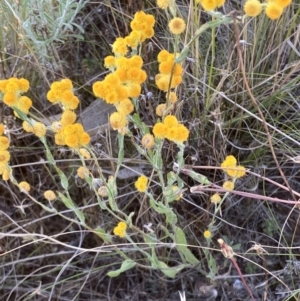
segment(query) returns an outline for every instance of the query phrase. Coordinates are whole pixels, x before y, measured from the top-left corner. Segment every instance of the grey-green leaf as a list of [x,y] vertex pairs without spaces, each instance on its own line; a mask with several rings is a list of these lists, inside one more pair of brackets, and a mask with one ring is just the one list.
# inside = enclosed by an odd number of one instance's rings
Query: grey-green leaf
[[116,277],[120,275],[122,273],[134,267],[136,264],[133,260],[129,259],[125,260],[124,260],[121,266],[118,270],[108,272],[107,275],[110,277]]

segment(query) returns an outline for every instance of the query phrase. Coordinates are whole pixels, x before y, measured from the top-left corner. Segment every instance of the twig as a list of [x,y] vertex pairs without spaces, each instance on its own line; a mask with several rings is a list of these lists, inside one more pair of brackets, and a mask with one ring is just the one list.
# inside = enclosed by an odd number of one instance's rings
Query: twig
[[226,244],[223,239],[218,239],[218,242],[220,246],[222,252],[225,257],[231,260],[232,263],[235,267],[242,281],[250,296],[253,301],[256,301],[250,289],[247,284],[241,271],[234,257],[234,253],[231,247]]

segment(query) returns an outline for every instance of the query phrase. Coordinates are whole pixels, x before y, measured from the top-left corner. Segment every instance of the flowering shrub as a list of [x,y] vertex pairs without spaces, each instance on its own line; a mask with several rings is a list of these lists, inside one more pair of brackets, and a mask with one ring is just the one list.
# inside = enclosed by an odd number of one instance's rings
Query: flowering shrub
[[[47,125],[31,114],[32,101],[24,95],[29,89],[29,81],[25,79],[11,78],[0,81],[0,90],[3,103],[11,108],[16,116],[21,119],[24,132],[35,135],[43,145],[48,164],[53,168],[60,180],[57,191],[47,190],[43,192],[43,198],[49,201],[47,206],[31,195],[33,184],[15,179],[9,163],[11,155],[9,151],[10,145],[4,125],[0,124],[0,174],[4,181],[10,181],[15,185],[33,201],[47,211],[58,214],[70,221],[96,234],[107,244],[113,245],[116,238],[131,243],[146,263],[142,266],[159,270],[165,275],[172,278],[183,269],[192,265],[199,266],[201,260],[189,249],[185,233],[179,225],[178,216],[173,206],[183,198],[186,185],[181,177],[182,172],[203,185],[218,189],[207,198],[214,212],[206,230],[202,231],[207,247],[205,254],[211,270],[208,277],[213,279],[218,271],[213,258],[208,250],[215,232],[214,224],[228,195],[234,192],[236,180],[246,176],[246,167],[237,164],[237,159],[232,155],[228,155],[218,168],[222,170],[225,179],[221,187],[217,186],[205,177],[186,167],[184,153],[186,145],[193,134],[175,112],[178,104],[177,91],[184,79],[184,67],[182,63],[187,56],[190,44],[197,39],[204,30],[220,25],[233,23],[234,19],[231,15],[225,16],[214,11],[224,5],[225,0],[196,0],[197,4],[212,16],[213,20],[199,28],[189,42],[179,51],[178,35],[186,33],[186,20],[174,14],[174,1],[157,0],[158,7],[165,10],[169,9],[173,17],[168,24],[169,32],[174,35],[174,48],[171,52],[166,49],[160,50],[157,56],[157,74],[147,74],[142,54],[142,43],[154,36],[155,19],[153,15],[138,11],[130,23],[131,30],[126,37],[117,37],[111,47],[112,53],[104,58],[104,65],[108,73],[103,79],[93,83],[92,90],[94,96],[114,107],[115,111],[109,117],[109,122],[113,131],[117,131],[118,147],[118,156],[115,170],[109,178],[104,176],[96,156],[91,146],[91,138],[81,123],[77,122],[76,112],[81,101],[75,94],[72,81],[66,78],[52,83],[46,97],[50,104],[58,106],[61,111],[59,119]],[[129,137],[139,156],[146,160],[151,168],[151,174],[138,174],[132,187],[133,191],[143,194],[151,212],[159,215],[164,223],[163,227],[147,231],[134,220],[138,212],[123,212],[118,201],[118,186],[117,177],[124,160],[124,145],[125,137]],[[79,157],[80,165],[76,170],[74,178],[85,183],[99,206],[99,210],[109,216],[112,221],[108,226],[104,225],[92,228],[86,220],[85,212],[79,208],[70,193],[70,172],[62,170],[57,164],[54,153],[50,148],[47,133],[53,134],[55,145],[70,150],[73,155]],[[157,92],[163,95],[155,109],[156,117],[154,124],[146,124],[139,112],[139,106],[143,85],[150,85],[152,77]],[[278,19],[291,1],[287,0],[274,0],[263,3],[257,0],[247,0],[244,6],[245,16],[256,17],[263,11],[271,19]],[[155,244],[171,244],[183,260],[177,266],[158,259]],[[173,145],[175,154],[172,169],[166,168],[162,151],[166,145]],[[74,217],[62,216],[55,207],[55,202],[60,202],[73,212]],[[128,255],[119,249],[125,264],[117,270],[117,274],[135,266],[132,259],[128,265]],[[96,179],[87,162],[92,162],[100,176]],[[140,242],[150,248],[140,247]]]

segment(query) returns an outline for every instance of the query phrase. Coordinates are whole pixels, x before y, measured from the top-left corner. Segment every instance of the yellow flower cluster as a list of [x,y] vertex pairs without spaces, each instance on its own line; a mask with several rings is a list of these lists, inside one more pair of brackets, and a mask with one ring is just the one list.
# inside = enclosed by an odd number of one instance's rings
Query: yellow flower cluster
[[139,177],[135,183],[135,185],[136,189],[140,192],[145,192],[147,188],[148,182],[148,178],[145,176],[143,175]]
[[[32,103],[31,99],[26,96],[21,95],[29,90],[29,81],[23,78],[17,79],[19,78],[12,78],[4,80],[0,80],[0,90],[3,94],[3,101],[7,106],[18,109],[22,112],[27,115],[32,105]],[[17,111],[13,113],[18,117]]]
[[74,110],[78,107],[79,103],[79,99],[73,94],[73,87],[72,83],[70,79],[62,79],[60,82],[58,81],[52,83],[50,87],[50,89],[47,94],[47,98],[51,103],[56,104],[60,104],[63,108],[65,110]]
[[155,80],[157,87],[161,90],[166,92],[170,89],[174,88],[179,85],[182,81],[182,76],[183,70],[180,64],[175,63],[176,55],[176,54],[169,53],[167,50],[163,50],[158,54],[159,70],[160,73],[156,75]]
[[90,138],[89,134],[85,132],[83,127],[80,123],[75,123],[77,117],[74,111],[78,106],[80,100],[72,93],[73,86],[71,80],[67,79],[64,79],[59,82],[58,81],[51,84],[51,87],[47,94],[47,99],[52,103],[61,105],[64,111],[61,116],[61,119],[52,123],[52,129],[55,133],[55,143],[58,145],[65,145],[73,149],[80,150],[81,154],[85,156],[81,148],[86,146],[90,143]]
[[232,155],[228,155],[222,163],[221,166],[222,170],[228,174],[228,176],[232,177],[233,178],[239,178],[243,177],[246,173],[246,171],[245,167],[241,166],[237,166],[237,162],[236,158]]
[[141,84],[146,80],[147,76],[146,72],[142,69],[143,61],[141,57],[137,55],[135,55],[130,58],[122,57],[115,58],[114,61],[110,60],[109,64],[106,57],[106,66],[110,68],[113,72],[106,76],[103,81],[98,81],[93,84],[93,92],[96,96],[105,100],[109,104],[113,104],[118,105],[125,100],[129,103],[128,97],[138,97],[141,92]]
[[[124,38],[120,37],[116,39],[112,46],[112,50],[116,57],[123,56],[127,55],[129,49],[127,48],[129,47],[135,51],[139,45],[147,39],[152,38],[154,34],[154,30],[153,28],[155,23],[155,19],[152,15],[146,14],[143,10],[135,13],[134,17],[130,24],[132,30],[129,35]],[[107,66],[107,61],[106,64]]]
[[127,124],[127,115],[133,112],[134,107],[130,98],[135,98],[139,96],[141,92],[141,84],[146,80],[147,76],[146,72],[142,70],[143,62],[142,57],[135,55],[129,58],[123,56],[115,58],[111,56],[105,58],[105,66],[113,72],[107,75],[103,81],[98,81],[93,84],[93,93],[98,97],[103,99],[109,104],[115,104],[117,111],[110,116],[110,124],[114,130],[121,130],[125,128]]
[[265,12],[268,17],[272,20],[275,20],[279,18],[282,14],[285,8],[291,4],[293,0],[267,0],[267,2],[262,4],[259,0],[247,0],[244,6],[244,10],[245,14],[251,17],[255,17],[259,15],[262,11],[264,7],[265,8]]
[[226,0],[196,0],[196,3],[200,3],[200,4],[203,8],[206,11],[210,11],[214,10],[219,7],[222,7],[224,5],[225,1]]
[[25,131],[29,133],[33,133],[38,137],[40,138],[45,136],[46,134],[46,127],[43,123],[39,122],[37,122],[33,121],[33,125],[26,121],[24,121],[22,125],[22,126],[24,130]]
[[[140,42],[144,42],[147,39],[152,38],[154,34],[154,30],[153,28],[155,24],[155,19],[153,15],[146,14],[145,12],[141,11],[135,13],[134,17],[130,24],[130,26],[132,30],[131,34],[134,35],[137,33],[140,34]],[[129,45],[129,46],[133,47],[130,45]]]
[[7,181],[10,177],[11,170],[8,164],[8,163],[10,159],[10,154],[7,149],[9,148],[9,139],[5,136],[4,135],[4,128],[3,124],[0,124],[0,175],[2,175],[2,179],[5,181]]
[[126,233],[127,226],[125,222],[119,222],[117,226],[114,228],[113,233],[117,236],[121,237],[121,238],[125,237]]
[[[83,127],[81,124],[77,123],[72,123],[74,124],[69,124],[60,128],[55,134],[55,143],[58,145],[65,145],[71,148],[79,150],[82,147],[84,147],[88,145],[90,141],[90,137],[88,133],[85,132]],[[52,126],[53,130],[54,129],[56,125]]]
[[117,111],[110,116],[110,123],[113,129],[118,131],[123,134],[126,132],[127,120],[127,115],[133,112],[134,108],[131,98],[137,98],[141,92],[141,84],[148,78],[146,73],[143,69],[142,71],[143,61],[140,55],[132,55],[130,58],[126,57],[130,47],[136,54],[137,47],[144,41],[154,35],[154,30],[155,18],[151,15],[149,15],[142,11],[135,13],[134,17],[130,24],[132,31],[124,38],[120,37],[116,39],[112,46],[113,55],[107,56],[104,60],[104,66],[111,71],[102,81],[98,81],[93,84],[93,92],[95,96],[102,99],[108,103],[116,106]]
[[183,125],[178,123],[178,121],[176,117],[172,115],[169,115],[164,118],[163,122],[156,123],[153,128],[153,133],[156,138],[162,139],[166,138],[176,143],[182,143],[188,139],[189,134],[189,130]]
[[[232,178],[232,180],[228,180],[223,183],[222,187],[227,190],[232,191],[234,189],[235,185],[235,179],[245,176],[246,172],[246,171],[245,167],[241,166],[237,166],[237,162],[236,158],[232,155],[228,155],[222,163],[221,166],[222,170],[230,177]],[[221,202],[222,199],[219,193],[214,193],[216,194],[211,195],[210,199],[211,203],[217,204]]]

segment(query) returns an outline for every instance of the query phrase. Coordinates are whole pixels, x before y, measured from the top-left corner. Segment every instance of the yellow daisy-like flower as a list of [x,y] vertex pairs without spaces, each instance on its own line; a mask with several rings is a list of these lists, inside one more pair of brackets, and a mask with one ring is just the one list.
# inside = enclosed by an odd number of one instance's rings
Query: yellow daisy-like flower
[[113,233],[117,236],[121,237],[121,238],[125,237],[126,233],[127,226],[125,222],[119,222],[117,226],[114,228]]
[[[32,103],[31,99],[26,96],[22,96],[18,98],[17,102],[14,106],[23,113],[27,115],[29,112],[30,107],[31,109]],[[15,110],[14,112],[15,116],[19,117],[18,113]]]
[[141,42],[142,38],[142,35],[140,31],[138,31],[132,30],[129,35],[125,37],[127,45],[132,48],[135,49],[136,49]]
[[6,93],[7,92],[6,87],[9,81],[6,79],[2,80],[0,80],[0,90],[2,93]]
[[174,66],[174,61],[172,60],[166,60],[168,61],[164,61],[160,63],[159,68],[159,72],[163,74],[171,74],[172,70]]
[[8,163],[8,162],[10,159],[10,153],[6,150],[0,150],[0,165],[4,165],[4,164]]
[[8,138],[4,136],[0,136],[0,150],[7,150],[9,146],[9,140]]
[[82,179],[83,179],[89,175],[89,171],[86,167],[82,166],[78,168],[77,171],[77,176]]
[[127,54],[128,50],[127,46],[126,39],[120,37],[116,39],[112,46],[112,50],[115,55],[121,56],[125,56]]
[[173,74],[174,77],[181,77],[183,73],[183,69],[181,65],[179,64],[175,64],[173,70],[172,74]]
[[222,186],[224,189],[231,191],[234,189],[234,183],[231,181],[225,181]]
[[236,166],[237,162],[236,158],[232,155],[228,155],[222,163],[221,166],[222,169],[227,167],[231,167]]
[[141,69],[143,65],[143,60],[141,56],[137,55],[133,55],[130,59],[129,57],[128,64],[129,62],[129,67],[135,67]]
[[57,93],[52,90],[49,90],[46,95],[47,100],[52,103],[55,103],[58,99]]
[[139,84],[132,82],[127,85],[128,97],[134,97],[134,98],[139,96],[141,92],[141,86]]
[[168,102],[173,104],[177,102],[178,100],[177,96],[175,92],[169,92],[171,93],[166,93],[166,99]]
[[79,137],[78,137],[73,134],[69,135],[67,135],[64,140],[64,145],[65,143],[68,147],[73,148],[78,148],[80,146]]
[[147,149],[149,149],[153,147],[154,143],[154,136],[150,134],[145,134],[142,139],[142,146]]
[[[8,181],[10,179],[11,173],[11,168],[7,166],[5,166],[3,171],[2,172],[2,178],[4,181]],[[1,171],[0,173],[1,175]]]
[[66,126],[74,123],[75,122],[77,117],[75,113],[71,110],[68,110],[64,111],[61,117],[61,118],[60,122],[62,126]]
[[45,199],[49,200],[47,201],[52,201],[56,199],[56,197],[55,193],[51,190],[48,190],[44,192],[44,195]]
[[142,33],[141,41],[145,41],[143,40],[148,39],[152,37],[153,37],[154,33],[154,29],[149,27],[145,29],[144,29]]
[[245,167],[241,166],[237,166],[234,168],[226,170],[226,172],[230,177],[235,178],[240,178],[244,176],[245,176],[246,172],[246,171]]
[[127,123],[127,120],[126,115],[123,114],[118,112],[115,112],[111,114],[110,119],[110,124],[114,130],[118,130],[123,128],[126,127]]
[[62,94],[61,98],[61,102],[65,110],[74,110],[78,107],[79,103],[79,99],[70,91],[66,91]]
[[218,5],[217,2],[217,0],[201,0],[200,3],[204,10],[209,11],[215,10]]
[[126,99],[120,102],[117,106],[117,111],[122,114],[127,115],[128,115],[134,111],[134,106],[132,102],[129,98],[126,98]]
[[262,5],[259,0],[247,0],[244,5],[244,10],[245,14],[251,17],[255,17],[257,16],[261,13],[262,9]]
[[102,81],[98,81],[94,83],[92,87],[92,90],[95,96],[101,98],[103,98],[103,94],[104,96],[103,91],[104,85]]
[[36,136],[40,138],[45,136],[46,134],[46,127],[43,123],[39,122],[38,122],[33,125],[33,132]]
[[32,133],[33,131],[33,127],[29,122],[25,121],[23,121],[22,126],[22,127],[25,132]]
[[98,190],[97,191],[98,195],[102,197],[107,197],[108,195],[108,190],[106,186],[100,186]]
[[170,0],[157,0],[156,3],[157,1],[157,6],[162,9],[164,9],[168,8],[170,4]]
[[160,51],[157,57],[159,63],[163,62],[164,61],[173,60],[174,62],[175,57],[173,56],[175,55],[170,53],[166,50],[164,49]]
[[178,125],[178,121],[176,117],[176,116],[173,115],[169,115],[165,117],[163,121],[163,124],[168,128],[172,127],[176,127]]
[[173,75],[171,82],[170,88],[172,88],[170,89],[174,88],[180,84],[181,84],[182,80],[182,76],[179,76]]
[[176,141],[177,139],[178,133],[177,126],[169,127],[166,126],[166,130],[167,129],[165,137],[171,141]]
[[156,138],[161,139],[165,138],[165,137],[167,130],[166,126],[163,123],[159,122],[160,123],[156,123],[153,128],[153,133]]
[[148,178],[145,176],[143,175],[139,177],[135,183],[135,185],[136,189],[140,192],[145,192],[147,188],[148,182]]
[[84,132],[83,131],[80,135],[79,140],[80,146],[85,146],[89,144],[91,139],[88,133]]
[[23,181],[18,184],[20,185],[18,185],[22,193],[23,192],[29,192],[30,190],[30,186],[28,182],[24,181]]
[[5,93],[3,97],[3,101],[6,105],[12,107],[10,106],[15,106],[17,102],[17,97],[15,93],[8,92],[6,93]]
[[104,62],[104,66],[108,69],[110,69],[115,68],[116,64],[115,66],[115,57],[113,56],[107,56],[106,58],[105,56]]
[[6,90],[8,93],[12,93],[17,94],[19,91],[19,87],[17,82],[12,80],[14,80],[14,78],[11,78],[6,86]]
[[140,84],[144,82],[147,78],[147,75],[145,71],[139,68],[135,67],[131,67],[127,70],[126,74],[126,78],[125,81],[132,81],[138,84]]
[[161,117],[161,115],[162,117],[166,109],[166,104],[159,104],[156,108],[156,115]]
[[21,78],[20,78],[18,82],[19,90],[20,88],[21,93],[24,93],[28,91],[29,89],[29,81],[27,79]]
[[217,193],[214,194],[210,197],[210,201],[215,204],[216,204],[220,203],[222,199],[221,200],[221,196]]
[[265,10],[266,15],[272,20],[274,20],[279,19],[283,12],[283,7],[279,5],[275,2],[268,2],[268,3]]
[[185,31],[186,26],[185,22],[182,18],[176,17],[171,20],[168,25],[171,32],[172,33],[176,35],[180,34]]
[[212,236],[211,231],[207,230],[205,230],[203,234],[203,236],[207,239],[211,238],[211,234]]
[[222,170],[227,173],[230,177],[235,178],[239,178],[243,177],[246,173],[246,171],[245,167],[241,166],[236,166],[237,161],[236,160],[234,156],[230,155],[226,157],[226,159],[222,162],[221,166]]
[[171,140],[178,143],[182,143],[187,140],[189,135],[189,131],[184,125],[180,124],[176,127],[176,137],[173,139],[169,139]]
[[70,79],[66,78],[64,79],[62,79],[59,83],[61,91],[62,90],[72,90],[73,88],[72,81]]
[[170,75],[168,74],[157,74],[155,77],[155,83],[159,89],[166,92],[169,89],[170,85]]

